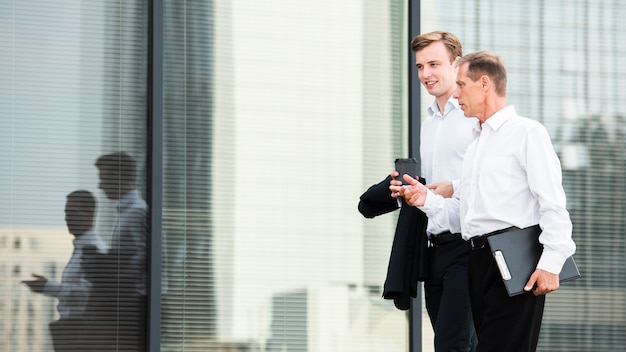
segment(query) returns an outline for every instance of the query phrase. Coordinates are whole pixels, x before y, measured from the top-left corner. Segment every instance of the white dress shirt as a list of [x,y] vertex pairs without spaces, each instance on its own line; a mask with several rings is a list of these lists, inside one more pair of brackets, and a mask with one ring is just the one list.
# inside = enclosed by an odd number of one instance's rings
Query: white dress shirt
[[[132,190],[121,197],[118,206],[118,217],[112,232],[112,239],[109,253],[119,257],[120,263],[120,271],[119,276],[125,285],[129,284],[133,286],[135,293],[141,296],[146,296],[146,277],[147,265],[146,265],[148,245],[148,207],[146,202],[141,197],[138,190]],[[132,283],[127,282],[130,279]]]
[[514,106],[509,106],[495,113],[481,125],[477,123],[475,132],[479,136],[469,147],[466,154],[461,181],[461,189],[455,193],[455,198],[445,200],[429,191],[423,209],[432,220],[444,227],[455,215],[455,208],[460,208],[462,235],[466,239],[513,226],[523,228],[539,224],[543,231],[539,239],[545,248],[537,268],[553,273],[559,273],[565,260],[575,252],[576,246],[572,239],[572,225],[566,206],[566,196],[562,186],[562,175],[560,162],[554,150],[547,130],[539,122],[517,115]]
[[83,314],[91,286],[90,282],[85,279],[84,274],[80,264],[83,248],[87,246],[96,247],[99,253],[106,253],[107,248],[103,240],[93,231],[88,231],[83,234],[78,236],[73,241],[74,249],[70,259],[63,271],[61,281],[47,280],[43,293],[48,296],[55,297],[58,299],[57,309],[61,319],[79,317]]
[[[473,128],[477,122],[477,118],[466,118],[459,106],[457,100],[451,97],[446,103],[443,116],[441,113],[435,99],[428,109],[428,117],[422,122],[420,137],[420,152],[422,167],[422,175],[428,183],[444,181],[452,181],[456,192],[461,176],[464,157],[467,147],[475,138],[472,132]],[[456,216],[457,221],[444,225],[428,220],[427,233],[432,234],[438,234],[448,231],[455,233],[461,233],[460,218]]]

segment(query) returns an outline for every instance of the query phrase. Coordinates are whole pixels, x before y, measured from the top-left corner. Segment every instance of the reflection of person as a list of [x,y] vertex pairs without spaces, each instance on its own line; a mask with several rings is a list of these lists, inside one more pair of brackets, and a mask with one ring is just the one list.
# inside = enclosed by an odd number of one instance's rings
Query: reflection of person
[[96,206],[96,200],[90,192],[82,190],[72,192],[68,195],[65,207],[65,219],[68,230],[75,237],[73,241],[74,249],[69,261],[63,271],[61,281],[57,282],[40,275],[33,274],[34,280],[27,280],[23,281],[32,291],[57,298],[58,302],[57,308],[61,319],[51,325],[51,331],[56,351],[67,350],[71,342],[75,330],[71,328],[72,323],[82,318],[91,286],[90,282],[85,279],[85,274],[80,264],[80,259],[84,248],[91,247],[95,248],[98,253],[106,253],[106,245],[93,229]]
[[[462,46],[459,39],[449,32],[436,31],[419,35],[412,40],[411,45],[415,55],[418,77],[424,87],[434,98],[428,109],[428,115],[421,125],[420,146],[420,155],[422,163],[422,175],[428,183],[426,186],[438,194],[448,197],[452,196],[461,176],[463,159],[467,146],[473,141],[472,128],[476,121],[465,117],[456,100],[452,96],[456,86],[457,68],[455,62],[462,56]],[[428,269],[424,286],[426,308],[434,331],[434,343],[436,351],[472,351],[476,344],[476,336],[472,319],[467,281],[469,249],[461,236],[460,224],[444,225],[428,220],[426,231],[430,243],[427,251]],[[398,205],[389,193],[388,180],[385,186],[386,197],[397,210]],[[397,178],[398,174],[395,170],[390,176]],[[412,213],[403,211],[399,217]],[[399,224],[405,223],[399,218]]]
[[132,286],[132,290],[136,295],[145,296],[145,274],[147,246],[148,207],[136,188],[136,161],[132,156],[124,152],[117,152],[101,156],[96,162],[99,173],[99,187],[108,198],[118,202],[118,216],[112,232],[110,255],[118,256],[121,261],[120,269],[133,274],[126,277],[133,278],[127,284]]
[[[146,268],[148,224],[148,207],[136,188],[136,160],[126,152],[116,152],[101,156],[95,164],[99,172],[99,186],[108,198],[118,202],[118,216],[113,229],[109,252],[105,255],[90,255],[83,258],[91,274],[89,279],[93,284],[93,294],[90,299],[86,313],[99,323],[102,330],[93,342],[101,350],[122,350],[142,351],[145,345],[145,341]],[[111,349],[106,348],[110,345]]]
[[[506,70],[501,59],[493,53],[483,51],[464,56],[458,63],[457,88],[454,94],[466,116],[476,116],[480,122],[476,127],[477,139],[468,148],[463,167],[460,191],[451,199],[445,199],[431,192],[409,176],[403,176],[411,185],[402,187],[399,181],[394,181],[390,191],[404,198],[408,204],[421,207],[433,220],[443,224],[458,220],[458,213],[449,210],[459,207],[463,236],[470,244],[469,280],[472,309],[479,342],[478,351],[536,351],[545,302],[545,295],[559,288],[559,274],[566,259],[575,252],[575,245],[571,238],[572,226],[566,206],[566,197],[562,185],[561,167],[547,131],[539,122],[517,115],[515,108],[506,102]],[[543,246],[543,252],[536,269],[527,282],[525,290],[530,292],[509,298],[490,250],[486,243],[486,237],[513,227],[524,228],[538,224],[542,230],[539,240]]]

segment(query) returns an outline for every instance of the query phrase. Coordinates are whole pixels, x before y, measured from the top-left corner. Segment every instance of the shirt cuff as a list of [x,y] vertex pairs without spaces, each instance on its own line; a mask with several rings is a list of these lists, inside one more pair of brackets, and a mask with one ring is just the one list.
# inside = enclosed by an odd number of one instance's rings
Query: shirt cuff
[[58,282],[51,280],[47,280],[43,290],[43,293],[49,296],[54,296],[55,298],[60,291],[61,289],[61,284]]
[[429,190],[427,191],[426,192],[426,200],[424,201],[424,205],[421,207],[427,210],[435,209],[439,206],[440,199],[444,199],[442,198],[444,197],[437,195],[430,190]]
[[451,181],[453,188],[453,195],[458,189],[460,184],[460,180],[454,180],[452,181]]
[[441,196],[433,193],[432,191],[428,190],[426,194],[426,198],[423,206],[419,207],[418,208],[428,215],[432,212],[437,210],[441,207],[440,203],[445,199]]
[[552,251],[548,249],[544,248],[544,250],[537,265],[537,269],[544,270],[553,274],[560,274],[561,271],[564,264],[567,259],[568,258],[564,257],[556,251]]

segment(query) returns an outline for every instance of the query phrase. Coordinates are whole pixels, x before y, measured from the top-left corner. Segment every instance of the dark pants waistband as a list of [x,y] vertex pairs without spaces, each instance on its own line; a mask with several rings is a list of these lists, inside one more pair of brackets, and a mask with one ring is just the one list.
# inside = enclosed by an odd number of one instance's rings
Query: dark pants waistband
[[488,244],[487,238],[491,236],[511,231],[512,230],[517,229],[517,227],[513,226],[511,227],[494,231],[483,235],[472,237],[468,240],[471,250],[478,250],[483,248],[487,246]]
[[462,237],[460,233],[456,233],[454,234],[450,232],[445,232],[443,233],[429,236],[429,242],[431,246],[435,247],[444,245],[452,242],[458,240],[462,239]]

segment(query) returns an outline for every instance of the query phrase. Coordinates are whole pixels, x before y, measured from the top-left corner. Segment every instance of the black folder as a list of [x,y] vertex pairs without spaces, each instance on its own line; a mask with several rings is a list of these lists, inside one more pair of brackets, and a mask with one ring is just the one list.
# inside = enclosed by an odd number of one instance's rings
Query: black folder
[[[522,229],[516,229],[487,237],[489,245],[503,277],[503,281],[510,297],[524,293],[524,287],[530,277],[536,268],[543,250],[538,238],[541,233],[541,228],[537,225]],[[582,277],[572,255],[567,259],[559,276],[561,282],[577,279]]]

